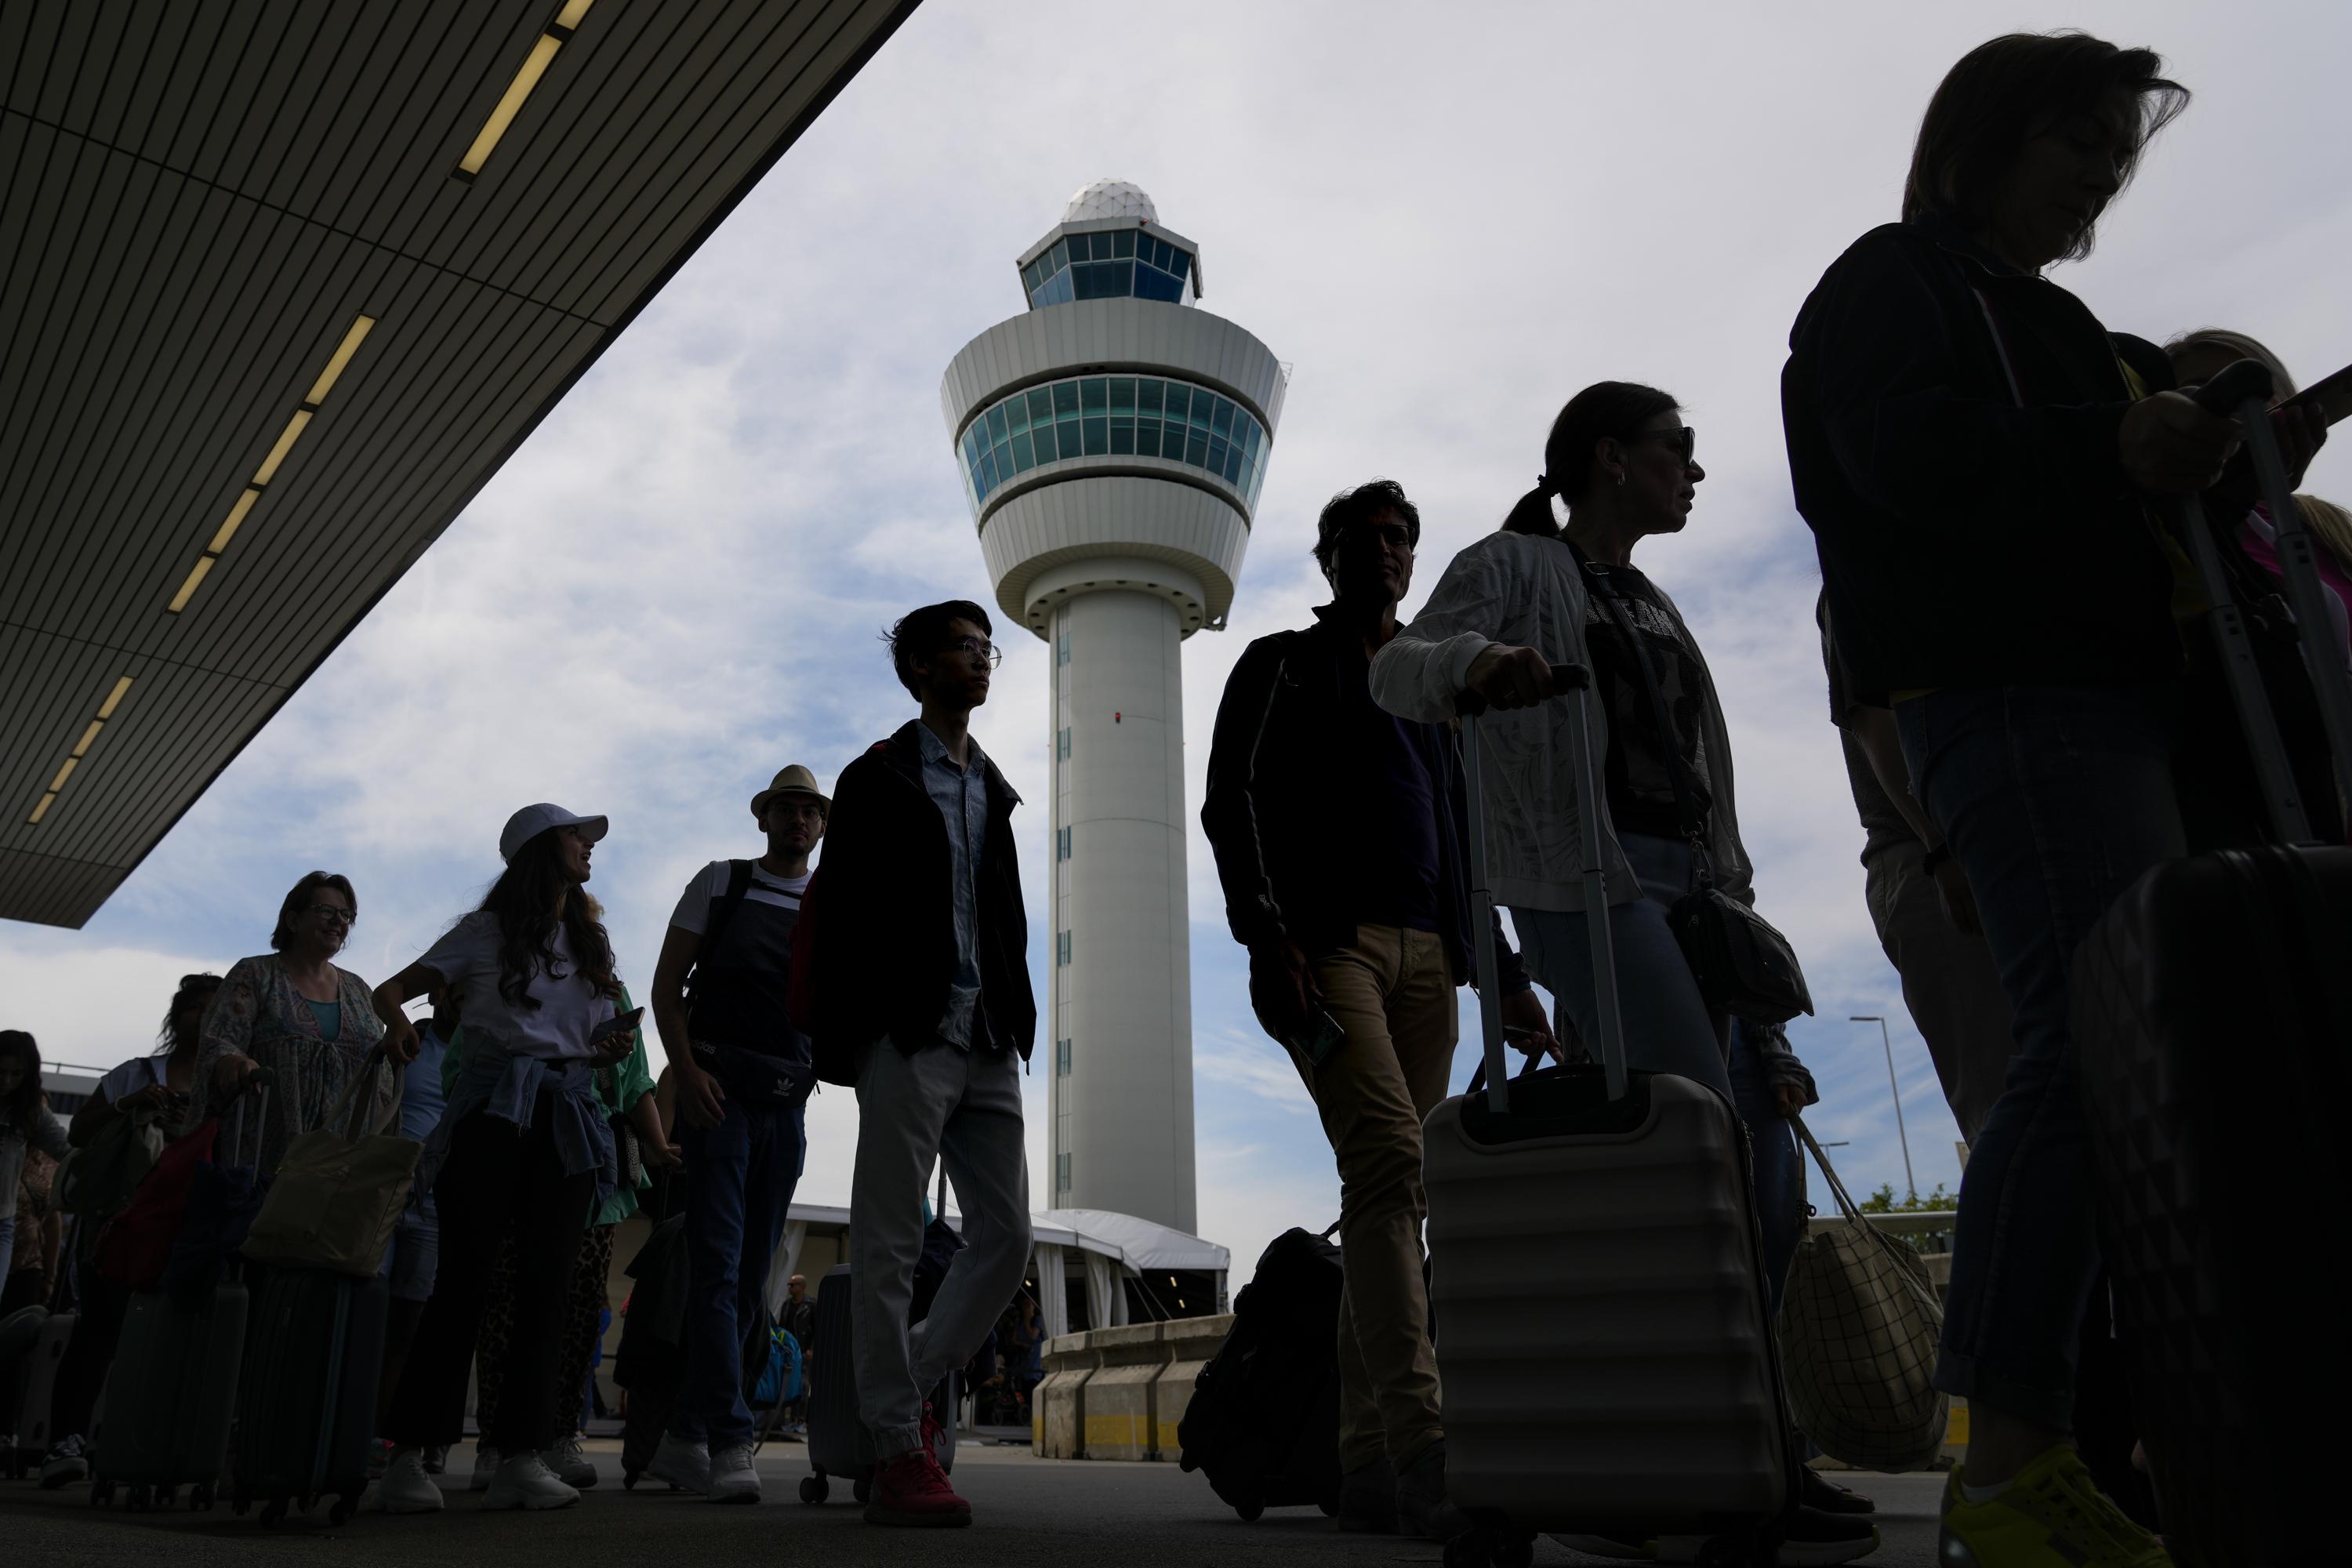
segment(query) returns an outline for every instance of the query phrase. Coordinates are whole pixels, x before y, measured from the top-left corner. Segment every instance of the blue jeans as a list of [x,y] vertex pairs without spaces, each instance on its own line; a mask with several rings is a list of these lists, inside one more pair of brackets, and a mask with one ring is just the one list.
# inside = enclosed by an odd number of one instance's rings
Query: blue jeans
[[1768,1280],[1768,1304],[1776,1322],[1789,1270],[1807,1221],[1802,1157],[1789,1122],[1779,1111],[1772,1085],[1747,1020],[1733,1018],[1731,1026],[1731,1050],[1728,1066],[1734,1102],[1752,1145],[1754,1193],[1761,1233],[1762,1262]]
[[1895,714],[1915,793],[1943,832],[1975,895],[1986,940],[2013,1010],[2016,1052],[1965,1172],[1937,1384],[1948,1392],[2054,1430],[2071,1427],[2079,1326],[2098,1265],[2088,1132],[2067,1020],[2071,956],[2114,900],[2151,867],[2186,852],[2171,770],[2179,713],[2170,687],[1952,689],[1906,700]]
[[689,1276],[684,1375],[671,1425],[673,1434],[717,1448],[750,1444],[754,1432],[745,1396],[744,1352],[752,1333],[766,1329],[763,1287],[806,1153],[803,1108],[749,1107],[730,1097],[719,1127],[704,1129],[678,1123],[687,1173],[686,1233]]
[[[1628,1067],[1673,1073],[1705,1084],[1729,1098],[1733,1089],[1724,1061],[1729,1020],[1707,1007],[1665,918],[1668,908],[1689,889],[1691,850],[1676,840],[1625,833],[1619,842],[1641,886],[1641,898],[1609,907]],[[1510,912],[1532,977],[1557,998],[1598,1060],[1600,1034],[1586,913],[1513,908]]]

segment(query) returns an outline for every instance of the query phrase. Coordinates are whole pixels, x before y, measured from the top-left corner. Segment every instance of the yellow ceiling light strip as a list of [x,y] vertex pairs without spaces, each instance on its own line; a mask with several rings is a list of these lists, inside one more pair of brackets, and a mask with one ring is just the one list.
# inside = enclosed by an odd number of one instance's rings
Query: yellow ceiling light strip
[[469,181],[478,174],[564,42],[568,40],[590,9],[593,0],[568,0],[545,31],[534,41],[530,50],[457,166],[456,176]]
[[216,560],[220,558],[352,360],[378,319],[363,314],[356,317],[272,447],[167,605],[169,614],[184,612]]
[[132,685],[133,678],[126,676],[118,679],[68,755],[64,760],[27,818],[28,825],[39,825]]

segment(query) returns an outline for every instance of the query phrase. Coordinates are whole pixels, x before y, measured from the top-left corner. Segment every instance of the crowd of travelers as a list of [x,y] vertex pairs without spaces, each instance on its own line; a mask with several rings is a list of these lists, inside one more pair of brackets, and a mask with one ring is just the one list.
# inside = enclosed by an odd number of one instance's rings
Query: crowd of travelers
[[[1035,1033],[1011,788],[969,728],[1001,658],[984,609],[956,600],[908,613],[889,634],[894,669],[919,712],[843,768],[832,797],[798,764],[751,800],[766,854],[709,863],[683,889],[653,973],[650,1008],[669,1065],[660,1095],[589,880],[607,819],[533,805],[507,823],[489,894],[411,964],[373,988],[335,962],[358,912],[349,880],[314,872],[289,892],[267,952],[181,982],[156,1049],[113,1070],[68,1128],[42,1107],[31,1038],[0,1035],[0,1181],[25,1204],[0,1222],[11,1304],[44,1294],[63,1267],[45,1171],[118,1117],[204,1121],[257,1069],[274,1076],[259,1160],[369,1100],[425,1152],[383,1268],[395,1304],[382,1363],[383,1510],[428,1511],[478,1384],[476,1483],[491,1507],[560,1508],[594,1478],[579,1447],[581,1397],[616,1225],[659,1172],[683,1166],[691,1295],[685,1377],[652,1472],[719,1501],[759,1499],[741,1347],[769,1325],[761,1288],[804,1157],[803,1104],[817,1079],[855,1089],[850,1342],[861,1421],[878,1460],[866,1517],[885,1524],[964,1524],[971,1514],[940,1465],[941,1380],[984,1352],[1000,1406],[1038,1353],[1020,1077]],[[1899,215],[1838,257],[1795,319],[1780,407],[1796,507],[1813,533],[1823,584],[1815,635],[1864,840],[1864,899],[1969,1148],[1937,1384],[1969,1404],[1969,1447],[1942,1500],[1943,1562],[1988,1568],[2164,1564],[2103,1331],[2084,1115],[2066,1006],[2070,959],[2090,927],[2142,871],[2196,850],[2259,841],[2262,814],[2217,675],[2185,626],[2205,609],[2171,522],[2193,496],[2246,583],[2276,578],[2278,529],[2231,461],[2244,430],[2185,394],[2241,358],[2267,363],[2282,403],[2294,384],[2263,344],[2213,328],[2152,342],[2111,331],[2045,271],[2089,252],[2097,223],[2188,96],[2150,52],[2072,34],[1998,37],[1956,64],[1926,110]],[[1348,488],[1321,510],[1312,553],[1332,593],[1312,625],[1252,642],[1223,694],[1202,810],[1256,1014],[1312,1094],[1342,1184],[1339,1528],[1448,1538],[1457,1531],[1424,1267],[1422,1126],[1454,1075],[1458,994],[1491,936],[1507,1033],[1530,1057],[1571,1059],[1602,1031],[1589,926],[1607,922],[1631,1066],[1704,1083],[1734,1105],[1748,1133],[1765,1270],[1776,1293],[1805,1227],[1794,1119],[1819,1096],[1781,1027],[1735,1015],[1696,975],[1668,913],[1697,880],[1753,903],[1724,706],[1689,622],[1633,557],[1644,540],[1687,530],[1706,472],[1678,400],[1646,384],[1604,379],[1568,398],[1541,445],[1537,479],[1494,531],[1455,555],[1408,624],[1422,516],[1391,479]],[[87,1270],[43,1479],[72,1479],[128,1292]],[[1876,1546],[1869,1502],[1809,1468],[1783,1562],[1843,1563]],[[1493,713],[1481,797],[1487,879],[1518,945],[1473,918],[1469,794],[1454,723],[1468,697]],[[910,1330],[929,1173],[941,1162],[961,1201],[963,1247]],[[2352,661],[2352,516],[2299,497],[2332,597],[2328,647]],[[1590,669],[1599,791],[1579,795],[1556,670]],[[2298,478],[2326,432],[2300,408],[2277,408],[2273,428]],[[1597,815],[1611,901],[1588,908],[1578,827]],[[815,1310],[794,1276],[782,1325],[805,1347]]]

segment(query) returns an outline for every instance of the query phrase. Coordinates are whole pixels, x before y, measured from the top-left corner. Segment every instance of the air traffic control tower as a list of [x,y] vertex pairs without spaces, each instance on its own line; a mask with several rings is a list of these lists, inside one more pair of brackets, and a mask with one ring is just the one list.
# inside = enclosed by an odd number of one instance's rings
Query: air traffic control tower
[[1198,247],[1160,224],[1152,201],[1132,184],[1103,180],[1078,192],[1055,226],[1017,258],[1028,310],[984,331],[953,358],[942,384],[942,405],[1004,622],[1026,627],[1052,647],[1049,747],[1053,757],[1049,1033],[1052,1206],[1133,1214],[1192,1234],[1196,1228],[1181,643],[1196,631],[1225,626],[1288,376],[1271,351],[1237,324],[1193,308],[1204,290]]

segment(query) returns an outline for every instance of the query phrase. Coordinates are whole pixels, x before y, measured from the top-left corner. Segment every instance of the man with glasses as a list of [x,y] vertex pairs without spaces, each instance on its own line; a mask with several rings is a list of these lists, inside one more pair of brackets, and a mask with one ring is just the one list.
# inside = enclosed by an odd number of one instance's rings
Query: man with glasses
[[[1026,925],[1010,815],[1018,799],[968,731],[971,711],[984,701],[1000,655],[981,606],[960,599],[913,610],[891,629],[895,673],[921,707],[919,717],[848,764],[836,787],[824,866],[811,889],[794,955],[794,1014],[814,1040],[818,1076],[856,1089],[861,1115],[852,1191],[852,1352],[861,1410],[879,1460],[865,1517],[878,1525],[959,1526],[971,1519],[938,1462],[944,1379],[976,1352],[1024,1275],[1031,1241],[1020,1070],[1033,1046],[1036,1012],[1026,963]],[[922,1324],[908,1328],[913,1273],[923,1244],[925,1192],[935,1163],[943,1160],[961,1203],[963,1241]]]
[[[1254,641],[1233,670],[1216,721],[1202,819],[1215,855],[1234,937],[1249,950],[1252,1004],[1265,1030],[1286,1047],[1316,1103],[1341,1178],[1344,1287],[1339,1316],[1341,1529],[1447,1538],[1468,1522],[1446,1503],[1444,1431],[1423,1272],[1422,1121],[1446,1093],[1458,1031],[1457,987],[1474,978],[1465,795],[1458,755],[1444,727],[1399,719],[1374,704],[1367,682],[1371,658],[1397,634],[1397,606],[1410,586],[1421,519],[1399,484],[1379,479],[1337,495],[1321,512],[1314,554],[1335,594],[1312,626]],[[1531,1051],[1551,1046],[1547,1012],[1496,926],[1505,1016]]]

